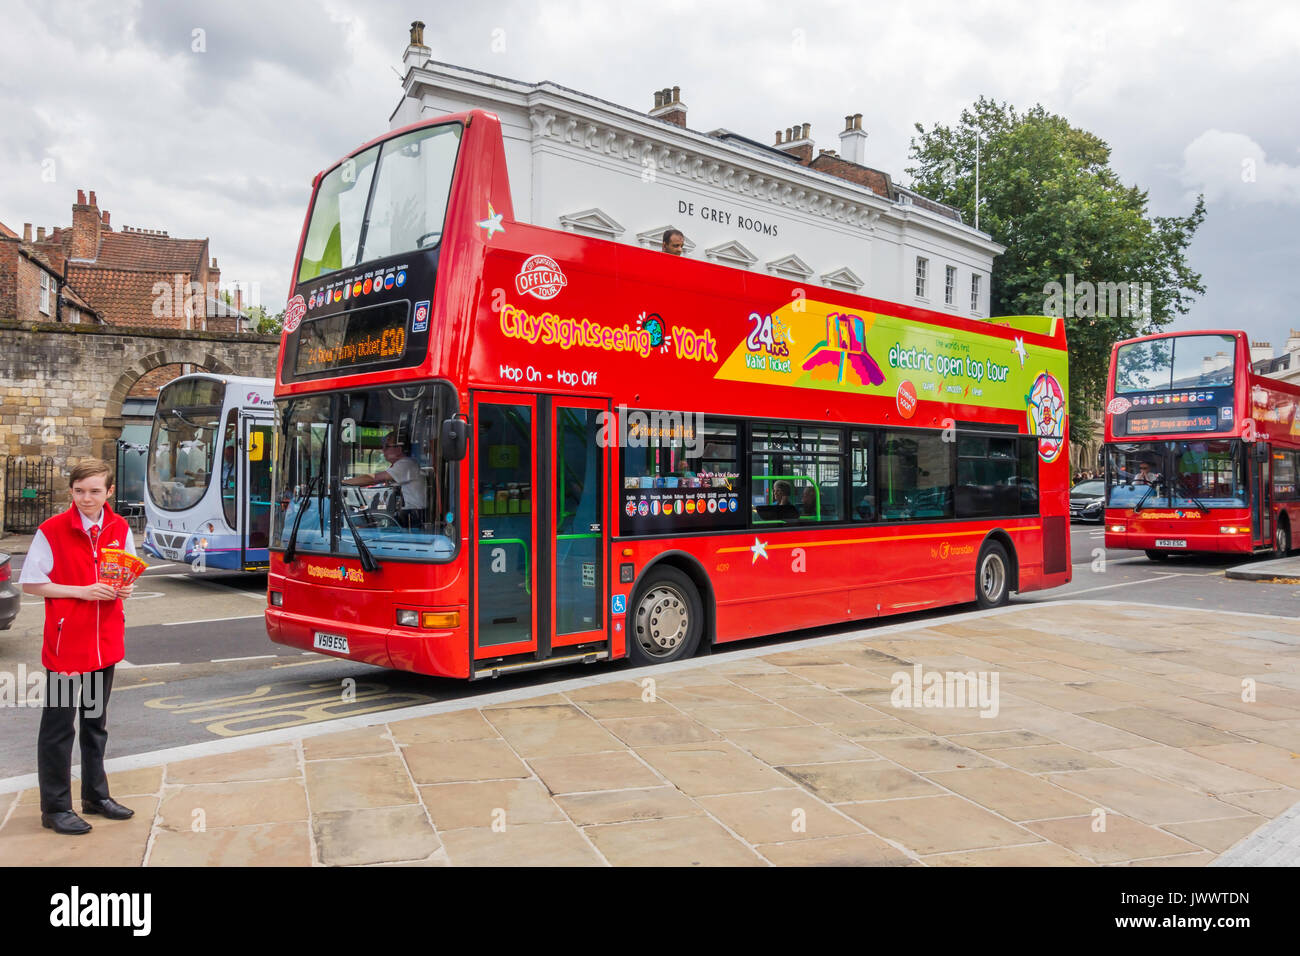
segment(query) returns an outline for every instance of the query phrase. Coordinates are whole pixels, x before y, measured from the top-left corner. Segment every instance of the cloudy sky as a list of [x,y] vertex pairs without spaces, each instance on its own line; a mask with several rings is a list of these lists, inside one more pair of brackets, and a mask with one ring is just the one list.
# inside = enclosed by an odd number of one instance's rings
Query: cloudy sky
[[550,80],[626,106],[648,111],[656,88],[679,85],[694,129],[725,127],[768,143],[776,129],[808,121],[819,147],[836,148],[844,114],[863,113],[868,162],[904,182],[912,123],[951,123],[981,93],[1025,109],[1038,102],[1107,140],[1122,180],[1149,190],[1153,215],[1186,214],[1199,191],[1206,195],[1209,213],[1189,253],[1208,290],[1177,328],[1240,327],[1281,347],[1292,325],[1300,327],[1288,290],[1300,272],[1300,110],[1300,4],[1208,2],[894,2],[657,0],[647,3],[529,0],[452,3],[445,0],[196,0],[0,1],[0,18],[9,39],[0,85],[0,220],[12,227],[69,225],[76,188],[93,189],[115,224],[160,229],[180,237],[209,237],[225,280],[256,282],[272,312],[281,308],[314,172],[383,130],[401,94],[398,70],[410,20],[423,19],[433,58],[528,81]]

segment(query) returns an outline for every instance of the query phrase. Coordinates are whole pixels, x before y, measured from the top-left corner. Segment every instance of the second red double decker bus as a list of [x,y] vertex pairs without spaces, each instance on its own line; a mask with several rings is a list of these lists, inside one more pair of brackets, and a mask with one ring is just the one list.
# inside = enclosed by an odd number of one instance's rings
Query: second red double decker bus
[[1272,551],[1284,556],[1290,549],[1300,513],[1296,474],[1300,459],[1300,387],[1252,373],[1248,338],[1244,331],[1214,330],[1155,335],[1119,342],[1113,348],[1105,420],[1106,496],[1105,547],[1144,550],[1152,561],[1187,552],[1254,553]]
[[318,177],[298,253],[277,381],[276,497],[267,625],[273,641],[388,667],[471,679],[561,663],[623,658],[659,663],[690,655],[699,645],[971,601],[997,606],[1011,593],[1054,586],[1070,580],[1065,338],[1063,321],[1039,316],[975,321],[517,222],[513,215],[500,122],[477,110],[399,130],[361,148]]

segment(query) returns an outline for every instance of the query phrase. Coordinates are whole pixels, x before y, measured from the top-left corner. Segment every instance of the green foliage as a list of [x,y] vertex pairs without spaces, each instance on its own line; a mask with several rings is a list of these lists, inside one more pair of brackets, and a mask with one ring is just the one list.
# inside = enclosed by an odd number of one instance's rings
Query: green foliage
[[1098,409],[1104,394],[1111,347],[1115,341],[1157,331],[1189,308],[1193,296],[1205,293],[1200,276],[1187,265],[1186,249],[1206,213],[1202,196],[1187,217],[1149,217],[1147,192],[1124,185],[1109,164],[1110,149],[1103,140],[1037,105],[1022,115],[1012,107],[981,96],[954,126],[916,124],[910,150],[912,187],[925,196],[959,209],[967,223],[974,223],[976,133],[980,141],[980,229],[1008,248],[994,260],[991,279],[991,314],[1044,314],[1049,308],[1049,283],[1104,283],[1150,283],[1149,310],[1109,308],[1100,298],[1092,315],[1066,315],[1070,360],[1070,405],[1073,440],[1085,441],[1087,411]]
[[[255,307],[258,313],[255,330],[257,334],[278,334],[282,332],[285,315],[283,310],[273,316],[268,314],[262,306]],[[253,315],[252,309],[248,314]]]

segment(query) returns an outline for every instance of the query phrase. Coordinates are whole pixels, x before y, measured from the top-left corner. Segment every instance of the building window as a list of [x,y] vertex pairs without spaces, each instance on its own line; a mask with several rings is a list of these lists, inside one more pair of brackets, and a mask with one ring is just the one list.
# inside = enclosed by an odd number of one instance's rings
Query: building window
[[50,315],[50,303],[52,294],[56,291],[56,284],[48,274],[42,271],[40,275],[40,289],[39,310],[46,315]]
[[926,285],[928,269],[928,259],[923,257],[917,256],[916,261],[916,296],[920,298],[926,298]]
[[973,274],[971,280],[971,312],[979,312],[980,286],[980,275]]
[[953,305],[957,271],[955,266],[947,265],[945,271],[945,304],[950,306]]

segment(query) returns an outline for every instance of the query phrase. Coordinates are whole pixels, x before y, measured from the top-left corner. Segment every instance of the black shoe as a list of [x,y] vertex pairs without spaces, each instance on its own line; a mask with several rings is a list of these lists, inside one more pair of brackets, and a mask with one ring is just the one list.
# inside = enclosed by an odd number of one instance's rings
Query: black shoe
[[83,813],[90,814],[98,814],[114,820],[124,820],[133,816],[134,811],[118,803],[109,797],[101,801],[94,802],[82,800]]
[[41,814],[42,827],[52,829],[61,834],[78,835],[88,833],[92,830],[92,826],[71,810]]

